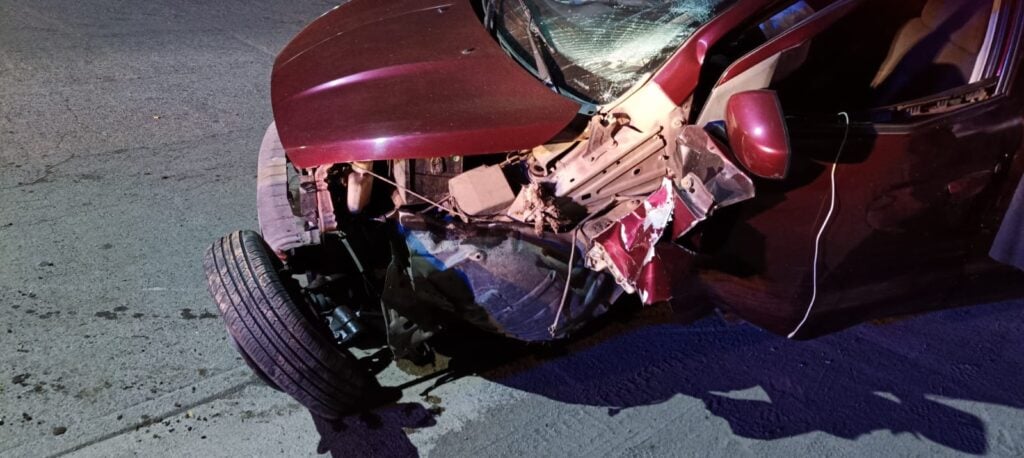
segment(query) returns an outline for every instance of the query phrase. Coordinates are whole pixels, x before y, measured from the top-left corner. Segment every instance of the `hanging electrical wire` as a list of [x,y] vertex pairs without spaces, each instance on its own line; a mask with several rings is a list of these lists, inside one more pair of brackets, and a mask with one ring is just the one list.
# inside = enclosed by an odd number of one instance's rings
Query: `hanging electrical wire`
[[842,112],[838,114],[845,119],[845,129],[843,138],[836,156],[831,168],[830,179],[830,204],[827,214],[818,231],[815,239],[814,248],[814,254],[812,268],[812,295],[803,319],[787,337],[791,339],[796,336],[808,320],[817,301],[818,289],[818,281],[819,263],[821,240],[833,216],[837,203],[836,180],[837,168],[848,138],[850,127],[850,119],[848,113]]

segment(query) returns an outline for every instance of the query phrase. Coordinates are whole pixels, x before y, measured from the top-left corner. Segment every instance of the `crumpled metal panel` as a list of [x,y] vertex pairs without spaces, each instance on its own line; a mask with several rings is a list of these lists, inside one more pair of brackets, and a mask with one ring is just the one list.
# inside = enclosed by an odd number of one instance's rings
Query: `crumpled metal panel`
[[655,247],[654,258],[645,266],[636,280],[636,288],[645,304],[652,304],[676,299],[673,293],[690,286],[684,280],[691,274],[695,258],[692,253],[678,245],[671,243],[657,243]]
[[[686,274],[689,269],[671,269],[666,266],[666,260],[675,262],[680,258],[690,258],[689,253],[682,249],[672,250],[664,246],[688,233],[716,208],[734,204],[754,196],[754,183],[723,155],[719,146],[702,128],[687,125],[681,132],[678,141],[678,154],[682,157],[677,170],[672,170],[673,178],[664,178],[660,187],[642,201],[637,199],[624,202],[601,217],[584,224],[583,233],[590,243],[587,255],[587,265],[597,271],[607,270],[626,292],[636,292],[646,305],[671,299],[671,286],[673,279]],[[670,231],[671,240],[663,240],[666,231]]]
[[692,125],[683,127],[678,139],[678,153],[682,158],[681,170],[675,176],[683,178],[692,173],[714,198],[714,207],[721,208],[752,198],[756,192],[751,179],[738,167],[729,160],[722,150],[722,146],[701,127]]
[[546,341],[563,337],[591,319],[604,313],[621,292],[607,274],[588,270],[578,261],[572,271],[572,278],[564,310],[553,333],[549,328],[555,323],[569,269],[568,265],[570,242],[566,236],[547,233],[535,235],[530,225],[499,223],[474,225],[432,220],[417,214],[401,213],[398,221],[409,252],[409,268],[406,274],[411,276],[415,300],[442,308],[479,327],[523,341]]
[[[665,177],[658,190],[639,203],[635,201],[627,202],[624,208],[632,208],[627,214],[612,220],[604,219],[589,223],[585,232],[595,233],[587,259],[588,266],[596,270],[608,270],[624,290],[637,293],[645,304],[650,304],[668,299],[665,288],[660,288],[658,284],[667,283],[668,273],[663,271],[657,251],[658,243],[674,218],[675,213],[680,212],[678,219],[682,221],[692,220],[694,216],[679,196],[672,181]],[[608,214],[614,219],[618,215]]]

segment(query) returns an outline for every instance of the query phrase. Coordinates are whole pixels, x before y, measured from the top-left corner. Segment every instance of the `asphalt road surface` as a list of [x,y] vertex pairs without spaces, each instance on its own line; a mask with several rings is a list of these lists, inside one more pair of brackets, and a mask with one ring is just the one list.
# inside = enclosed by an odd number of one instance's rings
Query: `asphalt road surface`
[[[200,260],[207,243],[234,229],[255,227],[254,185],[257,147],[270,118],[268,80],[274,54],[307,22],[333,5],[325,1],[195,0],[0,0],[0,379],[0,456],[306,455],[563,456],[833,456],[1024,455],[1024,302],[986,304],[883,325],[867,325],[812,342],[792,343],[749,327],[712,318],[684,326],[669,311],[653,309],[614,322],[563,352],[485,359],[439,378],[409,384],[399,404],[334,424],[317,420],[289,398],[258,383],[232,349],[206,290]],[[400,385],[418,377],[392,365],[383,373],[384,384]]]

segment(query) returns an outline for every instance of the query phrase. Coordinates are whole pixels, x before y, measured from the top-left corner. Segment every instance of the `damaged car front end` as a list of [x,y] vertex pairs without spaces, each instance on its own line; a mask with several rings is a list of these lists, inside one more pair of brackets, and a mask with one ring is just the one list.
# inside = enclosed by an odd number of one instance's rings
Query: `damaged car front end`
[[[766,0],[498,0],[392,1],[354,0],[323,15],[302,32],[277,57],[272,78],[273,123],[266,132],[260,152],[257,197],[261,235],[239,232],[220,241],[206,256],[211,291],[227,321],[229,333],[253,369],[321,415],[340,416],[366,401],[357,398],[376,384],[346,350],[372,334],[382,335],[393,356],[418,360],[429,354],[429,339],[451,327],[466,325],[528,343],[565,339],[628,294],[645,304],[671,303],[675,308],[706,308],[696,296],[702,229],[721,210],[755,198],[757,183],[785,179],[791,172],[789,135],[775,93],[756,83],[736,87],[707,85],[725,68],[705,69],[709,49],[727,37],[746,53],[816,17],[825,22],[859,1],[781,2]],[[734,31],[744,23],[758,33],[754,43]],[[281,318],[280,308],[291,308],[294,318]],[[323,377],[333,371],[345,382]]]
[[[411,62],[389,62],[364,71],[322,66],[320,53],[341,53],[329,43],[367,28],[391,30],[385,22],[356,25],[351,31],[340,24],[313,25],[317,38],[301,36],[282,53],[274,72],[275,115],[283,149],[301,174],[298,194],[307,230],[295,232],[299,220],[280,226],[295,233],[276,244],[279,222],[260,222],[271,247],[280,254],[315,243],[319,234],[336,230],[335,220],[385,219],[396,225],[412,261],[396,275],[412,275],[412,285],[446,272],[463,280],[464,295],[479,304],[501,333],[521,340],[538,341],[565,337],[585,316],[599,315],[620,293],[637,294],[647,305],[672,299],[668,286],[689,272],[667,268],[663,258],[690,258],[688,250],[675,244],[716,209],[753,197],[753,183],[722,151],[723,146],[702,129],[689,126],[688,104],[672,102],[650,75],[683,41],[730,2],[655,2],[626,8],[598,3],[497,1],[480,4],[482,18],[470,3],[440,4],[392,12],[406,34],[417,36],[424,30],[437,30],[429,46],[420,44]],[[311,132],[308,119],[324,104],[345,109],[335,117],[321,117],[324,130]],[[392,101],[370,95],[378,83],[396,92]],[[271,209],[280,205],[280,189],[264,198]],[[400,48],[405,35],[396,31],[386,46]],[[368,113],[359,103],[372,96],[378,106]],[[332,22],[348,5],[318,21]],[[493,233],[496,238],[472,239],[476,233]],[[366,63],[355,51],[345,59]],[[405,97],[405,85],[422,88]],[[313,64],[319,74],[307,83]],[[504,275],[519,271],[538,275]],[[494,69],[497,58],[506,69]],[[299,50],[306,41],[317,45]]]

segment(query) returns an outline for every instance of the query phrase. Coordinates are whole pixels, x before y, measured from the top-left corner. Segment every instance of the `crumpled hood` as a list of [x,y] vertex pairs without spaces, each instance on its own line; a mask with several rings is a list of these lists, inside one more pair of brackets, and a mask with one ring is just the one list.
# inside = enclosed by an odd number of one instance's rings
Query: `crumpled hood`
[[532,148],[554,137],[573,119],[580,106],[550,90],[507,55],[485,29],[469,0],[354,0],[323,15],[298,35],[278,56],[272,75],[272,99],[274,115],[282,142],[291,161],[301,168],[348,161],[482,154]]

